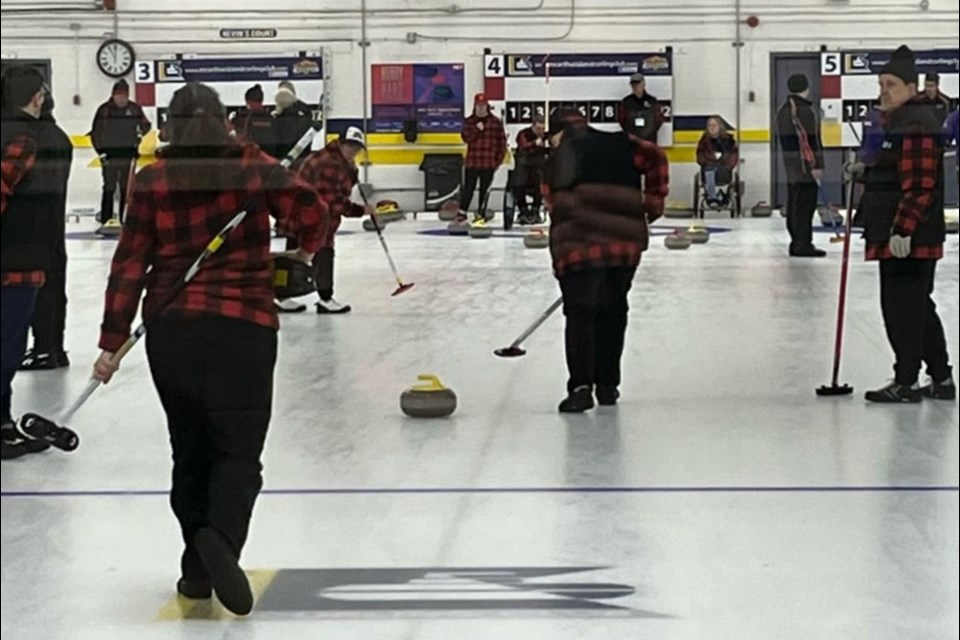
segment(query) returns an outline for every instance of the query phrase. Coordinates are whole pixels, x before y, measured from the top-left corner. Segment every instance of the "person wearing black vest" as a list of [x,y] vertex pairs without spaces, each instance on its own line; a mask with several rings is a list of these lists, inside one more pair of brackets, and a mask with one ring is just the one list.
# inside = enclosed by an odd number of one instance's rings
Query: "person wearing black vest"
[[621,362],[629,310],[628,295],[643,253],[649,248],[649,224],[662,216],[669,187],[669,168],[665,154],[656,145],[621,132],[607,133],[588,127],[577,110],[558,110],[550,118],[551,155],[543,172],[551,221],[550,244],[554,273],[559,282],[566,319],[565,347],[568,370],[567,397],[558,407],[561,413],[581,413],[594,407],[594,391],[600,405],[615,406],[620,396]]
[[[932,297],[937,263],[943,256],[945,239],[943,141],[936,112],[918,94],[918,77],[913,54],[908,47],[900,47],[880,73],[881,103],[884,119],[884,138],[879,156],[868,174],[860,206],[864,221],[868,260],[880,262],[881,306],[888,336],[896,356],[895,379],[890,385],[866,395],[868,401],[882,403],[920,403],[924,397],[955,401],[956,393],[943,325]],[[930,385],[921,386],[918,381],[923,362],[931,379]]]
[[18,66],[8,69],[2,84],[2,154],[0,214],[2,229],[0,236],[0,317],[0,395],[2,399],[1,431],[2,459],[7,460],[47,449],[44,444],[19,438],[12,415],[12,382],[24,356],[28,332],[39,289],[43,286],[53,253],[58,245],[63,222],[60,196],[56,187],[56,170],[41,151],[42,132],[39,120],[47,93],[42,75],[34,68]]
[[932,107],[941,126],[945,123],[951,112],[952,100],[942,92],[940,87],[941,77],[939,73],[935,72],[926,73],[924,87],[922,95],[922,102]]
[[264,105],[264,93],[262,87],[258,84],[248,90],[245,95],[245,107],[237,111],[233,116],[232,121],[236,134],[240,139],[254,143],[267,154],[276,157],[277,151],[277,142],[274,118],[271,113]]
[[647,92],[646,77],[641,73],[635,73],[630,77],[631,94],[625,97],[621,102],[618,117],[622,130],[640,139],[657,144],[659,131],[665,122],[663,110],[657,98]]
[[94,148],[101,159],[103,174],[103,188],[99,220],[103,225],[113,217],[113,206],[115,195],[119,188],[119,214],[121,223],[125,212],[128,185],[138,154],[140,139],[149,132],[152,126],[141,106],[129,99],[130,87],[126,81],[120,80],[114,85],[111,98],[98,108],[93,122],[91,136]]
[[[289,81],[284,81],[279,84],[278,92],[275,97],[276,110],[273,112],[275,141],[273,157],[282,161],[310,129],[313,125],[314,119],[313,109],[298,97],[294,84]],[[292,170],[298,169],[303,160],[301,156],[301,161],[294,163]]]
[[791,238],[790,257],[809,258],[819,258],[827,256],[826,252],[816,248],[813,242],[813,220],[817,207],[824,163],[819,121],[814,111],[814,104],[809,100],[810,92],[808,78],[800,73],[789,77],[788,86],[790,94],[786,102],[779,110],[776,117],[776,131],[779,141],[788,181],[788,196],[786,206],[787,225]]
[[57,123],[53,113],[54,109],[54,97],[47,95],[39,122],[39,135],[40,155],[50,167],[50,189],[56,193],[59,201],[60,229],[58,245],[51,255],[51,263],[46,275],[45,284],[38,294],[32,325],[33,347],[24,355],[21,371],[50,370],[66,367],[70,364],[64,345],[67,306],[66,285],[67,256],[65,238],[66,227],[67,193],[73,155],[73,146],[69,137]]

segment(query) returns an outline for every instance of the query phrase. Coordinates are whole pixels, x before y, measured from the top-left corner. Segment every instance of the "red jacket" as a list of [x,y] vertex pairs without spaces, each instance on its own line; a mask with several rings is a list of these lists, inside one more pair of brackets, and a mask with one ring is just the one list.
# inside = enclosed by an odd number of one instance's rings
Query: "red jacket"
[[344,217],[362,217],[365,213],[365,207],[352,202],[351,198],[353,189],[358,183],[358,170],[355,164],[349,162],[340,150],[340,142],[332,141],[322,150],[310,156],[304,163],[299,172],[301,178],[316,189],[322,199],[328,205],[330,216],[326,245],[333,247],[334,237]]
[[[498,169],[503,162],[507,149],[507,143],[506,134],[501,120],[491,113],[482,119],[475,114],[465,120],[462,131],[462,139],[468,145],[465,167],[469,169],[492,170]],[[479,127],[482,122],[483,130]]]
[[[698,144],[697,151],[697,162],[702,167],[722,165],[730,169],[735,168],[739,162],[739,156],[737,144],[733,137],[725,133],[716,138],[711,137],[708,133],[704,133]],[[718,159],[717,153],[721,154]]]

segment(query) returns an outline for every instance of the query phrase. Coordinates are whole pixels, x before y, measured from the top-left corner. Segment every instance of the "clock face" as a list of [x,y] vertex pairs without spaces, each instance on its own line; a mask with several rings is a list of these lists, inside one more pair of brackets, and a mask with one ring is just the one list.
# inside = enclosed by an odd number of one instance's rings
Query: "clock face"
[[114,78],[119,78],[128,75],[132,70],[135,60],[134,52],[132,48],[128,43],[118,40],[111,40],[102,44],[98,51],[97,58],[97,62],[101,71],[108,76]]

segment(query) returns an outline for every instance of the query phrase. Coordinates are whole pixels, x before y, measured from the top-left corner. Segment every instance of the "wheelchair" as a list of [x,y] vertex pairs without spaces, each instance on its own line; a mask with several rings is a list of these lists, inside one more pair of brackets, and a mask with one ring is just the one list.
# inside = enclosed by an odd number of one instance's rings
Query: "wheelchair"
[[717,201],[708,202],[703,168],[701,168],[694,177],[693,202],[694,217],[701,219],[705,218],[706,213],[712,211],[720,212],[729,211],[731,218],[738,218],[742,216],[742,202],[744,186],[739,174],[738,168],[734,168],[729,171],[729,175],[724,176],[722,172],[718,173],[717,188]]

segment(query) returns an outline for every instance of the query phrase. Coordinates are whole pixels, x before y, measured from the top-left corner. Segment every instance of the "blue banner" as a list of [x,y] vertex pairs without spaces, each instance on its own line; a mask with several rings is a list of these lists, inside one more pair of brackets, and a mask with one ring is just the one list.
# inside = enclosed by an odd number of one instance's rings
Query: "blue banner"
[[548,66],[550,77],[594,77],[627,76],[637,73],[653,76],[669,76],[673,74],[672,52],[665,52],[625,54],[509,54],[505,56],[506,64],[505,75],[510,78],[531,77],[546,77]]
[[323,80],[322,57],[298,57],[296,58],[259,58],[239,59],[235,58],[215,59],[188,59],[157,62],[157,81],[162,82],[199,82],[206,83],[229,82],[255,82],[311,80]]
[[[843,75],[877,75],[883,67],[889,63],[892,57],[893,50],[875,51],[843,51]],[[940,73],[960,73],[960,49],[942,49],[940,50],[915,51],[916,67],[920,75],[933,72]]]

